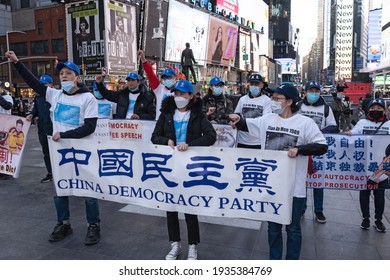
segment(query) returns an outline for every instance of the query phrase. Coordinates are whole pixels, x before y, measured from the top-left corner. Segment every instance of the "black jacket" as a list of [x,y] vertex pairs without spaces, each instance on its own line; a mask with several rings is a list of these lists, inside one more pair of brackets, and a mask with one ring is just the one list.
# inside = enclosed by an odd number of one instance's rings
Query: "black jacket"
[[[186,142],[189,146],[210,146],[214,144],[216,140],[216,133],[213,127],[202,112],[202,103],[199,97],[197,98],[195,104],[190,109],[190,117],[187,129]],[[169,140],[173,140],[176,146],[176,136],[174,124],[174,117],[175,109],[177,109],[173,96],[169,96],[162,102],[161,114],[157,122],[151,138],[152,143],[156,144],[167,145]]]
[[193,61],[194,64],[196,64],[195,58],[194,57],[192,49],[191,49],[187,47],[182,51],[181,60],[181,64],[184,66],[191,66]]
[[38,117],[38,133],[44,135],[52,135],[53,131],[53,125],[50,116],[50,109],[51,105],[43,97],[38,94],[34,97],[34,104],[32,109],[31,114],[33,118]]
[[11,109],[13,104],[10,102],[8,102],[4,97],[3,99],[3,95],[4,95],[8,94],[4,91],[2,91],[0,95],[0,106],[4,108],[5,110],[9,110]]
[[[143,120],[154,120],[156,115],[156,109],[155,98],[153,94],[149,92],[147,88],[144,84],[139,84],[139,91],[134,93],[140,93],[138,97],[134,106],[134,114],[136,114]],[[115,91],[107,90],[103,83],[97,83],[98,90],[104,98],[108,100],[117,104],[115,119],[125,119],[127,114],[129,103],[129,93],[131,93],[128,87],[124,89],[119,91]]]

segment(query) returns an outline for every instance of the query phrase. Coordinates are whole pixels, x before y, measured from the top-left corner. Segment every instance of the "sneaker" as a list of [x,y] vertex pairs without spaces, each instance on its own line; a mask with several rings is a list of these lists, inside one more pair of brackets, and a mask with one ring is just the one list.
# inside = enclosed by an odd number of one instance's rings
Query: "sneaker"
[[382,233],[386,232],[386,229],[382,222],[380,220],[376,220],[378,221],[375,221],[375,225],[374,226],[378,232],[384,232]]
[[316,221],[319,223],[326,223],[326,218],[323,214],[322,212],[315,212]]
[[370,220],[368,218],[364,218],[361,224],[361,228],[367,230],[370,228]]
[[44,183],[49,182],[53,180],[52,174],[50,173],[49,173],[46,175],[47,176],[40,180],[42,181],[39,182]]
[[191,244],[193,245],[189,245],[188,254],[187,260],[197,260],[197,248],[195,244]]
[[60,223],[57,223],[54,229],[49,238],[50,243],[51,242],[55,242],[63,240],[65,237],[71,234],[72,234],[73,230],[70,225],[71,224],[63,224],[62,222],[58,222]]
[[171,244],[171,248],[170,252],[166,255],[165,259],[168,260],[176,260],[179,255],[180,255],[182,251],[181,247],[181,243],[179,242],[172,242]]
[[97,223],[93,224],[90,224],[88,227],[87,232],[84,243],[86,245],[93,245],[99,243],[100,239],[100,225]]

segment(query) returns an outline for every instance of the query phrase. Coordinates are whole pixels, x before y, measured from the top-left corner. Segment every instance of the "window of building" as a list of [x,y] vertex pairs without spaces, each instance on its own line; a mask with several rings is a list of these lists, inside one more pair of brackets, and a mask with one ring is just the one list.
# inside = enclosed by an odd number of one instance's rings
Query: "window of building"
[[39,35],[42,35],[43,33],[43,23],[39,21],[37,24],[37,30]]
[[63,33],[64,31],[64,19],[58,19],[58,32]]
[[30,6],[30,1],[28,0],[21,0],[21,8],[29,8]]
[[35,41],[31,42],[31,54],[35,55],[44,54],[48,54],[49,51],[48,42],[47,40],[42,40],[44,41]]
[[23,42],[21,43],[11,43],[10,45],[10,49],[14,51],[18,56],[27,56],[28,54],[27,42]]
[[32,62],[32,73],[38,77],[44,74],[50,74],[50,62],[48,61],[42,61],[38,62]]
[[63,53],[64,51],[64,39],[53,39],[52,42],[52,52],[55,53]]

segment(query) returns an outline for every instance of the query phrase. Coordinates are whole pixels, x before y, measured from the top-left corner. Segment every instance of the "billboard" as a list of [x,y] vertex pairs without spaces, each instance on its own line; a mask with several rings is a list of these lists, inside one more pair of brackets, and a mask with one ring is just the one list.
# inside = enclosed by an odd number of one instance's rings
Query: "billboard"
[[105,50],[103,37],[104,24],[103,5],[102,1],[96,1],[81,2],[69,5],[66,6],[67,37],[68,51],[68,55],[69,61],[73,61],[81,70],[83,63],[85,70],[83,74],[90,75],[101,73],[101,67],[105,66],[104,62]]
[[284,58],[280,59],[275,59],[275,60],[280,62],[281,63],[281,67],[282,69],[281,74],[297,74],[296,60],[295,59],[287,58]]
[[337,0],[336,17],[336,36],[335,63],[336,79],[339,80],[352,77],[352,65],[353,43],[353,22],[354,4],[354,0]]
[[253,70],[252,67],[251,63],[252,59],[252,55],[250,51],[251,47],[251,39],[250,32],[244,32],[242,29],[239,34],[240,55],[239,66],[240,70]]
[[190,46],[193,51],[194,56],[199,65],[204,65],[206,57],[206,49],[209,25],[209,15],[205,13],[189,7],[176,1],[170,1],[169,4],[168,18],[166,39],[165,60],[173,62],[181,62],[181,54],[184,49],[187,42],[190,43]]
[[110,74],[117,75],[126,75],[130,72],[137,70],[137,58],[136,53],[137,49],[136,32],[136,12],[135,7],[116,1],[111,0],[107,1],[104,1],[105,5],[105,27],[107,42],[107,65]]
[[368,29],[368,45],[367,60],[372,62],[377,61],[381,59],[381,27],[382,9],[376,9],[378,10],[373,10],[369,12]]
[[217,64],[226,66],[231,65],[233,67],[236,53],[236,49],[238,41],[238,29],[237,25],[232,24],[214,17],[210,17],[209,28],[209,33],[207,59],[207,63],[212,64]]

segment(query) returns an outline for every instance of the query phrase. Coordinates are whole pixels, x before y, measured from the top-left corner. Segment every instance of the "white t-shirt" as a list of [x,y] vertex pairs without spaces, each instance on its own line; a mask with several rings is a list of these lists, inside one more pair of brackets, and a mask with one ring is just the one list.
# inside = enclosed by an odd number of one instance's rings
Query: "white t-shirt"
[[356,124],[351,131],[353,135],[354,134],[371,134],[386,135],[390,134],[390,121],[386,121],[379,129],[375,134],[376,129],[383,123],[381,122],[374,122],[367,119],[360,119]]
[[[246,120],[250,134],[260,139],[260,142],[262,149],[269,150],[278,150],[287,151],[290,149],[300,145],[315,143],[322,144],[327,144],[323,135],[313,120],[300,114],[296,113],[289,118],[283,118],[276,114],[272,113],[258,118]],[[305,184],[307,173],[308,156],[298,155],[297,159],[295,183],[294,197],[306,197],[306,189]]]
[[[13,100],[12,96],[8,95],[10,94],[6,94],[1,96],[8,102],[11,102],[13,107]],[[0,106],[0,114],[6,114],[11,115],[11,109],[7,110]]]
[[174,115],[174,123],[176,138],[176,144],[185,143],[186,143],[186,139],[188,124],[190,117],[190,111],[181,112],[177,109],[176,108]]
[[75,129],[83,125],[84,125],[84,118],[98,118],[98,107],[96,99],[90,92],[80,93],[72,95],[67,95],[63,93],[61,89],[56,89],[47,87],[46,96],[46,100],[51,104],[50,113],[53,125],[53,134],[56,132],[64,132]]
[[316,123],[320,130],[324,129],[325,127],[332,126],[337,126],[333,112],[329,106],[329,113],[327,117],[325,119],[325,105],[317,106],[309,106],[302,102],[301,107],[299,113],[312,119]]
[[129,93],[129,103],[128,110],[126,115],[126,119],[130,119],[131,117],[134,113],[134,107],[138,97],[141,94],[137,93],[138,94]]
[[169,96],[173,96],[174,94],[162,84],[160,82],[160,84],[154,91],[156,98],[156,119],[157,121],[161,113],[160,111],[162,103],[165,98]]
[[[272,112],[271,107],[271,101],[269,97],[265,95],[262,95],[255,98],[250,98],[248,94],[240,98],[235,110],[235,113],[240,113],[243,117],[247,119],[251,118],[255,118],[263,116]],[[259,138],[251,135],[247,132],[242,131],[238,131],[237,138],[237,142],[242,144],[251,145],[260,145]]]
[[105,99],[97,99],[98,107],[98,117],[99,119],[106,118],[112,119],[114,114],[116,114],[116,110],[117,104],[114,102],[109,101]]

